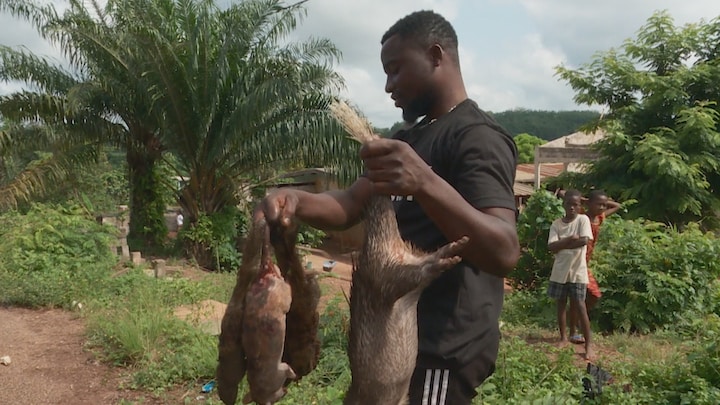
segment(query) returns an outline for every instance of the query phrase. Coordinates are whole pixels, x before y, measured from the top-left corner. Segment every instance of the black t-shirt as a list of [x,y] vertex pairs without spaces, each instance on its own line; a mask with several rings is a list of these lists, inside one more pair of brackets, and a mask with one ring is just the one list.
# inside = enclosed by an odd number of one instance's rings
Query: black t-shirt
[[[468,99],[448,113],[429,123],[423,121],[408,130],[399,131],[392,137],[409,143],[434,171],[451,185],[476,209],[498,207],[515,210],[513,187],[517,157],[517,151],[513,138],[473,101]],[[499,340],[498,322],[503,302],[503,279],[472,267],[468,263],[462,262],[434,281],[422,294],[418,305],[419,353],[444,358],[460,366],[482,359],[494,365],[497,355]],[[410,197],[393,198],[399,228],[403,239],[426,251],[432,251],[449,242],[414,200]]]

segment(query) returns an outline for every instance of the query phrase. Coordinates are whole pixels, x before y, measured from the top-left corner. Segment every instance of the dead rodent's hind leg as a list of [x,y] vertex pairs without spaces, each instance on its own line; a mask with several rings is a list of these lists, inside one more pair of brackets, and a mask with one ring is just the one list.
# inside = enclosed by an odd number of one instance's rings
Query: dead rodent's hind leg
[[435,251],[428,254],[419,256],[420,262],[418,266],[418,277],[424,281],[433,279],[445,271],[459,263],[462,259],[458,254],[467,244],[469,239],[466,235],[459,240],[446,244]]
[[[468,237],[464,237],[456,241],[445,245],[432,253],[425,253],[414,251],[408,247],[401,260],[390,264],[381,275],[382,282],[374,284],[381,290],[381,296],[391,298],[398,299],[413,291],[426,286],[442,273],[460,262],[462,258],[457,255],[468,242]],[[353,275],[353,281],[357,279],[357,275]]]

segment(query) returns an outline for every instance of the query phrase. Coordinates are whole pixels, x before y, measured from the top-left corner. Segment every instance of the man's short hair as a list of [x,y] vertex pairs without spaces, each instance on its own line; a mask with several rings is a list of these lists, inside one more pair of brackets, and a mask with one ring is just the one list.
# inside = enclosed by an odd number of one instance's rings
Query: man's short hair
[[441,15],[429,10],[422,10],[410,14],[400,19],[392,26],[387,31],[383,36],[380,44],[384,44],[391,36],[398,35],[405,39],[413,39],[421,48],[427,48],[435,44],[439,44],[445,51],[451,51],[457,56],[458,41],[456,33],[451,24]]
[[579,190],[575,189],[570,189],[565,192],[563,200],[565,202],[569,201],[571,198],[576,197],[581,197],[582,195]]

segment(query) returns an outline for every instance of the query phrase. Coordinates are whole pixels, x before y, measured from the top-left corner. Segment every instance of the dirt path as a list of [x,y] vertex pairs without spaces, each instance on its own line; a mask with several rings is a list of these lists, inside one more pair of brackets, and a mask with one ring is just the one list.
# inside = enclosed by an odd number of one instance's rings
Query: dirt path
[[[120,370],[97,363],[91,354],[83,350],[85,325],[83,321],[75,317],[72,313],[60,310],[32,310],[16,308],[0,308],[0,357],[9,356],[11,361],[10,365],[0,365],[0,404],[72,404],[83,405],[116,404],[122,399],[137,400],[141,395],[135,392],[118,390],[121,380]],[[146,399],[145,404],[155,403]]]

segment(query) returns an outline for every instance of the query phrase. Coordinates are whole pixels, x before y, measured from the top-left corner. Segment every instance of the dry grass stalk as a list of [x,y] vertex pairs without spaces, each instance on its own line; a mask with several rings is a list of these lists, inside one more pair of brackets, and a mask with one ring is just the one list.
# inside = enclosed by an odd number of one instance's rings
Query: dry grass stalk
[[330,107],[331,114],[355,140],[364,143],[379,138],[379,135],[375,134],[370,124],[366,119],[362,117],[351,107],[345,101],[334,101]]

